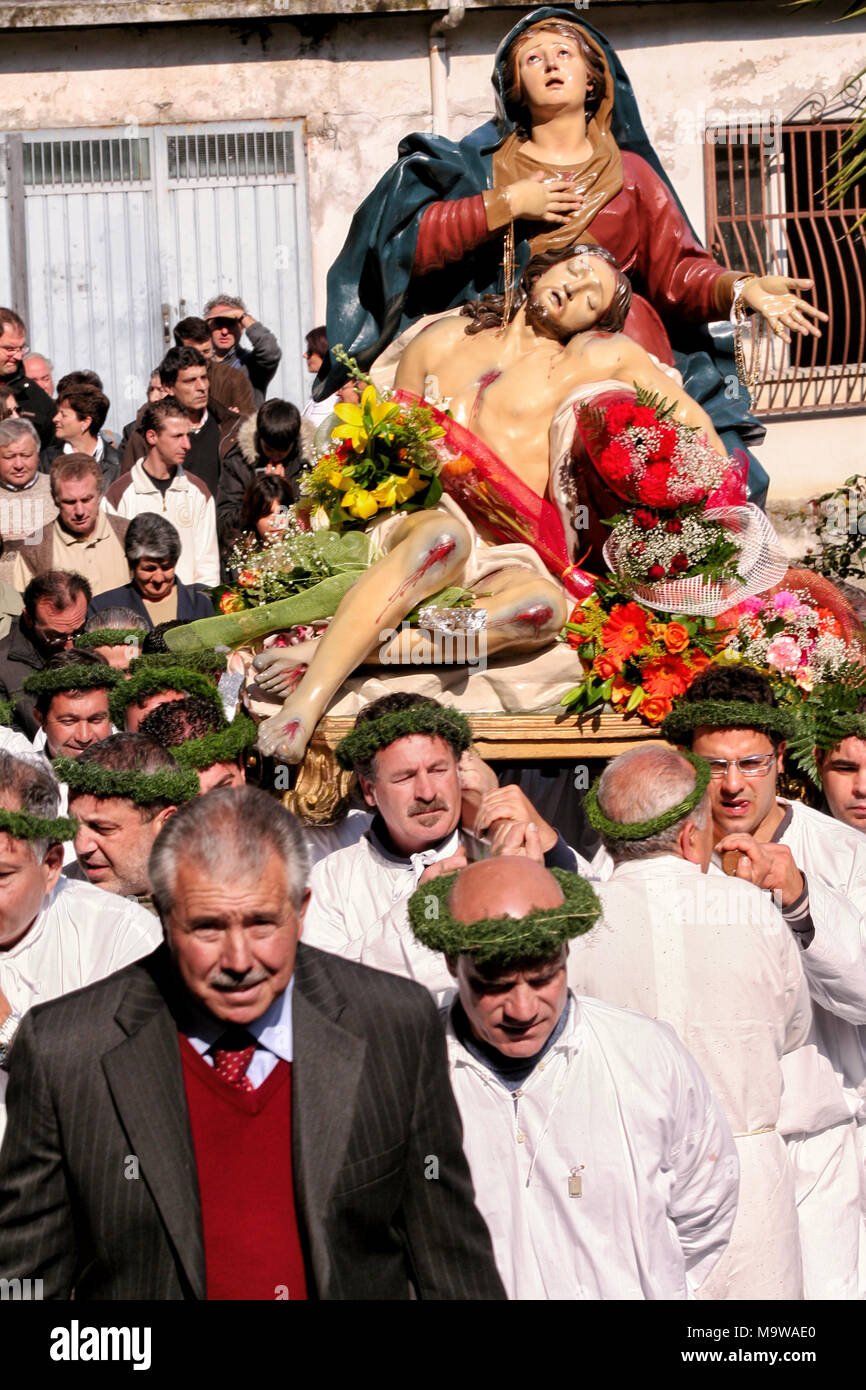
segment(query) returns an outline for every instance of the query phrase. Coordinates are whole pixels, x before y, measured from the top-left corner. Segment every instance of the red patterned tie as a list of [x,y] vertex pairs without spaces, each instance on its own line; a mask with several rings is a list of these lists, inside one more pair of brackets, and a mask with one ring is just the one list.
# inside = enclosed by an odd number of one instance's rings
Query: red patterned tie
[[229,1085],[247,1092],[253,1092],[254,1088],[246,1073],[256,1050],[256,1044],[245,1030],[235,1028],[221,1035],[213,1049],[216,1073]]

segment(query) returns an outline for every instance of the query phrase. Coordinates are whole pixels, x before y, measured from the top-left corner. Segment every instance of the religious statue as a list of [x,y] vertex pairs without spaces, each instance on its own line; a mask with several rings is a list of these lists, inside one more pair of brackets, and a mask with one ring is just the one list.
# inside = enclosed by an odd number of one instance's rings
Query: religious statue
[[[671,421],[702,433],[715,453],[726,459],[726,451],[706,413],[639,344],[622,333],[632,298],[631,287],[610,253],[595,244],[579,244],[535,256],[525,271],[514,303],[506,305],[502,297],[490,296],[436,322],[415,337],[397,367],[396,388],[420,396],[435,383],[434,395],[446,398],[457,426],[467,428],[500,461],[501,475],[540,500],[547,490],[551,467],[548,440],[551,423],[563,403],[597,392],[601,383],[667,400]],[[401,621],[426,598],[452,584],[475,593],[475,607],[484,609],[487,654],[536,651],[552,641],[568,617],[565,585],[529,544],[488,545],[483,523],[477,528],[448,496],[441,505],[405,516],[397,511],[371,527],[381,558],[359,577],[340,604],[324,636],[311,643],[264,652],[254,660],[260,686],[274,695],[290,692],[280,712],[260,725],[259,747],[287,762],[299,761],[326,706],[359,663],[378,660],[386,664],[434,660],[429,631],[400,628]],[[383,645],[382,633],[391,630],[397,634]]]
[[[570,8],[542,6],[520,19],[500,45],[493,67],[498,116],[458,143],[417,133],[401,141],[398,160],[357,211],[343,249],[328,277],[328,337],[368,368],[390,342],[420,318],[509,287],[534,254],[581,240],[608,248],[630,280],[635,293],[624,331],[663,363],[679,367],[687,394],[702,402],[729,450],[761,442],[764,430],[748,413],[747,392],[724,389],[734,375],[734,361],[700,325],[728,318],[735,300],[764,317],[773,332],[788,341],[791,333],[817,334],[813,321],[828,317],[799,296],[811,281],[726,270],[707,253],[692,230],[643,129],[635,98],[622,64],[605,39]],[[338,363],[323,370],[314,392],[320,397],[334,390],[345,376]],[[760,503],[766,490],[767,476],[753,458],[749,494]]]

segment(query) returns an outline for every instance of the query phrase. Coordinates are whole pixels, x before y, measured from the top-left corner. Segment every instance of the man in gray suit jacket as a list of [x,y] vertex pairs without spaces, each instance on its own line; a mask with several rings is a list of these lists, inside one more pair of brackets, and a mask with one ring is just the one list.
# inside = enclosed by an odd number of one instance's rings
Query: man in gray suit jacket
[[265,793],[247,788],[218,790],[183,807],[157,838],[149,871],[168,946],[97,984],[32,1010],[20,1026],[10,1060],[9,1131],[0,1156],[0,1278],[42,1278],[45,1298],[108,1299],[502,1299],[487,1228],[475,1208],[456,1107],[450,1090],[440,1021],[427,992],[413,984],[298,945],[307,900],[305,848],[297,822]]

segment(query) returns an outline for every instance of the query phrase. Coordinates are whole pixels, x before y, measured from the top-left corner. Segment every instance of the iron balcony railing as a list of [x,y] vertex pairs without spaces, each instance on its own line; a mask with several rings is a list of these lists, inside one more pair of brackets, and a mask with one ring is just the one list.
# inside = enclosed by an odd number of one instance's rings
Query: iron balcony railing
[[729,125],[706,131],[705,159],[708,238],[712,254],[727,267],[811,279],[815,287],[803,296],[831,315],[819,338],[794,334],[790,346],[763,329],[746,338],[746,362],[759,370],[753,407],[757,416],[796,416],[863,411],[866,406],[866,241],[862,230],[847,234],[866,208],[866,177],[853,185],[839,206],[829,206],[824,185],[840,163],[839,147],[850,127],[847,122],[787,123],[761,129],[761,139],[752,139],[743,127]]

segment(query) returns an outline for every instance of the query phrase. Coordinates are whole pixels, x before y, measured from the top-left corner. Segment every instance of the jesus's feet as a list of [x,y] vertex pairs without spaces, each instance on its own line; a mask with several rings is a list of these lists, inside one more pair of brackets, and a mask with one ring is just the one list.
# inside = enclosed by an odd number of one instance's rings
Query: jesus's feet
[[279,713],[260,723],[258,731],[258,748],[264,755],[274,757],[277,761],[295,765],[303,760],[315,723],[311,722],[294,707],[292,699],[286,701]]

